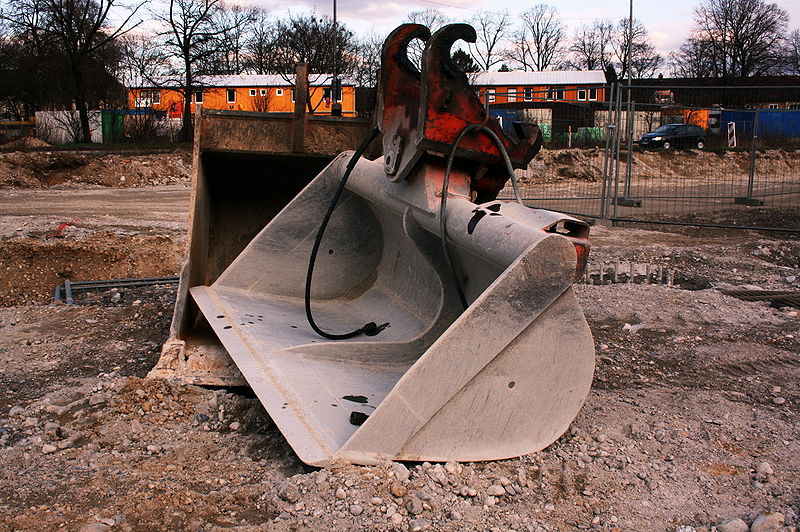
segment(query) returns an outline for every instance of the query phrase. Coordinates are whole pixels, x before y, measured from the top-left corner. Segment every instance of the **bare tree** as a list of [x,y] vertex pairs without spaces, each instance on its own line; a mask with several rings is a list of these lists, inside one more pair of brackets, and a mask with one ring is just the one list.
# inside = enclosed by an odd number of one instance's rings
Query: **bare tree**
[[520,27],[512,33],[511,45],[506,55],[508,59],[521,66],[523,70],[529,70],[540,71],[559,66],[559,57],[563,52],[566,30],[564,24],[558,17],[557,8],[544,4],[538,4],[520,14]]
[[262,88],[257,96],[252,98],[252,103],[256,111],[261,112],[269,112],[270,106],[272,99],[272,89],[266,89]]
[[[334,71],[340,74],[351,75],[355,69],[357,55],[356,44],[352,33],[339,23],[335,24],[329,17],[319,17],[312,12],[307,14],[292,15],[276,24],[275,33],[276,38],[274,42],[276,63],[275,68],[288,84],[295,85],[294,72],[297,63],[307,63],[309,70],[309,92],[312,84],[322,84],[331,80],[330,76]],[[314,103],[307,97],[309,113],[313,113],[320,102]],[[334,39],[336,43],[336,54],[332,54]]]
[[172,65],[161,41],[149,34],[137,33],[131,33],[120,39],[121,62],[118,76],[121,82],[127,87],[146,85],[157,86],[168,76]]
[[[450,19],[440,11],[435,9],[427,9],[408,12],[406,18],[406,22],[424,25],[433,33],[445,25],[450,23]],[[422,54],[426,44],[418,39],[414,39],[409,43],[408,50],[408,58],[420,69],[421,65]]]
[[504,45],[508,37],[510,28],[510,17],[508,11],[494,12],[479,10],[471,20],[471,24],[475,27],[477,36],[476,42],[469,45],[470,54],[481,70],[487,71],[504,59]]
[[66,61],[71,79],[71,90],[81,127],[81,142],[91,142],[90,126],[88,112],[89,72],[92,62],[100,55],[118,38],[137,26],[142,21],[132,22],[142,2],[130,9],[120,25],[115,28],[109,27],[108,18],[112,9],[118,8],[117,0],[9,0],[8,10],[3,12],[2,16],[13,30],[26,35],[37,49],[42,50],[49,46],[63,56]]
[[[629,30],[629,21],[627,18],[619,21],[613,36],[611,43],[619,77],[623,79],[627,77],[629,70],[632,78],[652,77],[663,62],[663,58],[656,52],[654,47],[650,42],[648,32],[644,25],[640,21],[633,19],[632,34]],[[629,48],[629,41],[632,43]]]
[[256,17],[244,42],[245,58],[245,69],[249,72],[256,74],[264,74],[275,73],[276,60],[276,23],[266,11],[257,11]]
[[356,50],[356,67],[353,72],[354,78],[358,86],[365,87],[375,87],[377,83],[377,76],[381,61],[381,55],[384,37],[374,33],[370,33],[357,41]]
[[572,65],[577,68],[591,70],[602,69],[610,62],[613,53],[611,44],[614,33],[614,25],[610,20],[604,19],[594,20],[591,25],[582,25],[576,30],[570,51],[572,55]]
[[669,56],[669,63],[671,74],[675,77],[685,77],[689,78],[706,77],[715,77],[715,73],[714,61],[711,54],[710,47],[706,42],[690,38],[683,44],[677,52],[671,52]]
[[780,72],[785,59],[785,51],[788,20],[788,13],[775,4],[767,3],[763,0],[704,0],[695,8],[693,32],[673,58],[677,69],[689,72],[702,72],[714,77],[748,77]]
[[219,35],[215,48],[216,53],[213,57],[213,63],[208,70],[215,74],[240,74],[246,69],[245,50],[245,44],[257,29],[255,27],[262,17],[262,10],[256,7],[243,7],[239,5],[233,4],[223,9],[216,10],[213,26],[224,29]]
[[789,34],[787,52],[786,70],[788,74],[796,75],[800,75],[800,29],[796,29]]
[[182,125],[179,135],[180,141],[190,141],[193,137],[193,124],[191,110],[191,97],[197,86],[197,76],[203,73],[202,66],[219,50],[219,36],[225,32],[227,28],[218,26],[216,22],[223,7],[221,0],[170,0],[166,11],[154,12],[153,16],[164,24],[166,28],[161,35],[166,37],[165,48],[170,57],[177,61],[179,68],[162,81],[162,85],[168,85],[182,93],[184,103]]

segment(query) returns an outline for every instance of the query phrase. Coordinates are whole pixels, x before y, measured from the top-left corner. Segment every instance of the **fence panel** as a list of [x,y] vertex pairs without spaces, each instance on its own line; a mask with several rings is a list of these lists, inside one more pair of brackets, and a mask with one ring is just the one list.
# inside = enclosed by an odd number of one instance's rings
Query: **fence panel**
[[[583,216],[628,221],[740,227],[759,227],[800,231],[800,117],[800,87],[778,87],[772,92],[784,100],[773,102],[751,102],[752,94],[764,95],[764,87],[691,87],[635,87],[607,86],[608,102],[562,101],[521,110],[520,119],[536,120],[544,132],[544,148],[527,169],[517,172],[526,204]],[[787,211],[789,216],[770,216],[768,212]],[[724,101],[727,107],[713,106],[713,101]],[[560,106],[574,106],[578,110],[567,111]],[[680,98],[692,101],[692,105],[683,104]],[[510,192],[504,189],[503,196],[510,197]],[[492,114],[501,112],[490,108]]]

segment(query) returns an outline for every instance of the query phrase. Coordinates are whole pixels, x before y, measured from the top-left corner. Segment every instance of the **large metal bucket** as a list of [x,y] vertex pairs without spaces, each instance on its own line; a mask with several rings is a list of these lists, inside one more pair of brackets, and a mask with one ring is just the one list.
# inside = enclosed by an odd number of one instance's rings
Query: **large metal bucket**
[[[350,155],[346,152],[335,159],[251,241],[244,250],[210,286],[192,286],[189,295],[299,457],[310,465],[325,465],[339,460],[370,465],[384,459],[473,461],[511,457],[545,448],[565,431],[588,394],[594,367],[593,341],[572,289],[578,258],[573,240],[587,237],[588,226],[563,215],[496,200],[480,206],[469,201],[469,182],[451,184],[447,213],[448,242],[459,276],[456,280],[445,263],[437,215],[424,207],[438,204],[436,181],[422,172],[399,184],[386,179],[383,164],[362,159],[355,168],[324,237],[315,270],[312,294],[315,319],[323,329],[334,332],[349,331],[371,321],[390,324],[380,335],[333,342],[315,335],[306,321],[303,295],[306,270],[314,237]],[[464,311],[454,289],[461,282],[470,305]]]

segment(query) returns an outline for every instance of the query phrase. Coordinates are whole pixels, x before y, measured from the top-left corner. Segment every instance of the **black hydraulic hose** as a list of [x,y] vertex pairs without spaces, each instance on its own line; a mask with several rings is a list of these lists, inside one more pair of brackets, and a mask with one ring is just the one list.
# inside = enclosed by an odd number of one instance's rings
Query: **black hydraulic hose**
[[469,306],[463,289],[458,279],[458,275],[447,244],[448,239],[446,225],[446,210],[449,182],[456,151],[459,144],[468,133],[475,131],[487,133],[497,146],[502,156],[511,180],[516,200],[519,204],[524,205],[520,195],[518,183],[507,150],[498,136],[490,129],[482,124],[469,124],[462,129],[452,147],[449,155],[443,180],[439,219],[443,253],[453,276],[460,301],[464,309]]
[[352,156],[347,165],[344,173],[316,236],[309,261],[305,289],[305,308],[307,320],[312,329],[322,337],[332,340],[339,340],[351,338],[364,334],[368,336],[375,336],[390,324],[386,323],[379,326],[374,322],[367,323],[362,327],[348,333],[336,334],[326,332],[319,328],[313,318],[311,308],[311,291],[313,272],[318,251],[326,228],[349,177],[354,167],[369,145],[379,134],[379,128],[373,128]]

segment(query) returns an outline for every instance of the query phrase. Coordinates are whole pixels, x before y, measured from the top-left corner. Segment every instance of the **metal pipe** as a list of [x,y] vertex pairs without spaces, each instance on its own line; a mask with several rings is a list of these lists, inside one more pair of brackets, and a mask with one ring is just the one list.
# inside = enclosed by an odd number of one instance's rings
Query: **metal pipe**
[[632,167],[633,163],[633,138],[635,111],[635,104],[631,100],[631,95],[630,86],[629,84],[628,99],[628,110],[627,108],[628,122],[627,149],[626,172],[624,196],[626,198],[631,198],[631,193]]
[[69,305],[74,305],[74,301],[72,291],[71,284],[69,280],[65,280],[64,285],[66,297],[66,304]]
[[759,110],[755,109],[755,116],[753,126],[753,130],[749,169],[748,185],[746,198],[751,199],[753,196],[754,178],[755,170],[756,154],[758,134],[759,114]]
[[648,220],[624,218],[609,218],[614,222],[637,223],[665,225],[687,226],[694,227],[703,227],[729,229],[738,229],[760,231],[769,231],[795,233],[800,233],[800,228],[795,229],[785,228],[774,228],[754,226],[749,226],[722,224],[695,223],[689,222],[680,222],[657,220]]
[[600,218],[607,218],[607,205],[609,182],[609,166],[610,158],[609,156],[611,143],[610,140],[613,129],[612,120],[612,107],[614,96],[615,83],[609,84],[609,102],[606,129],[602,184]]
[[617,127],[615,131],[614,170],[614,185],[613,208],[613,217],[616,218],[618,214],[619,184],[620,145],[621,129],[619,126],[621,122],[621,113],[622,91],[618,89],[617,94],[615,120]]
[[162,282],[167,283],[179,281],[179,277],[171,276],[169,277],[156,277],[134,278],[126,278],[102,280],[93,280],[72,282],[71,284],[73,288],[84,285],[91,284],[103,284],[114,285],[119,283],[134,282]]

